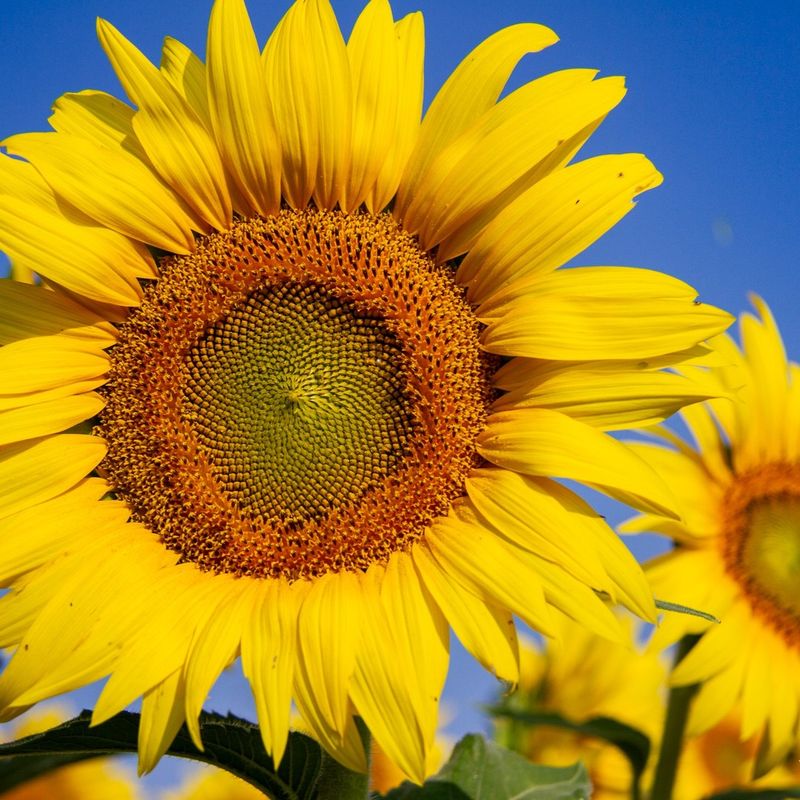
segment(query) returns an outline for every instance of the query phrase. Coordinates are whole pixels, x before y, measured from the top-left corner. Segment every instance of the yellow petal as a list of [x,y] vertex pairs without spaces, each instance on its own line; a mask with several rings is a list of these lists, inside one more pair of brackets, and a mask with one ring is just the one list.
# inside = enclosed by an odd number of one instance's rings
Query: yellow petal
[[388,136],[389,149],[386,153],[373,186],[369,188],[364,200],[368,209],[371,213],[378,213],[386,207],[397,192],[404,170],[418,138],[423,99],[424,51],[424,24],[422,15],[417,12],[408,15],[395,24],[397,77],[395,81],[396,89],[396,114],[392,124],[392,131]]
[[[164,680],[185,663],[188,649],[196,630],[204,625],[217,607],[218,600],[216,576],[202,573],[192,564],[188,563],[152,572],[148,579],[147,608],[150,612],[147,624],[128,634],[121,643],[115,668],[96,703],[92,723],[97,724],[108,719]],[[155,542],[163,558],[169,558],[170,554]]]
[[472,503],[483,518],[506,537],[519,546],[557,563],[581,580],[600,589],[607,580],[602,565],[594,555],[592,543],[575,524],[577,515],[571,514],[531,478],[503,469],[482,469],[474,472],[465,482],[465,487]]
[[[65,545],[72,544],[86,528],[85,512],[87,508],[95,508],[94,504],[110,489],[104,479],[90,478],[79,483],[72,489],[48,501],[15,513],[0,520],[0,585],[6,586],[17,576],[29,571],[54,558]],[[108,506],[106,502],[101,509],[105,515]]]
[[598,239],[635,206],[633,199],[637,194],[659,185],[663,178],[649,160],[638,154],[599,156],[557,171],[542,179],[507,206],[489,222],[458,268],[457,281],[468,286],[467,298],[474,303],[482,303],[512,282],[535,275],[543,275],[564,264]]
[[352,117],[352,88],[347,51],[336,20],[328,0],[309,0],[293,4],[270,38],[264,52],[264,65],[280,138],[283,158],[283,192],[290,205],[296,208],[304,207],[313,194],[317,207],[330,208],[345,197],[345,187],[348,180]]
[[459,139],[452,143],[432,165],[418,196],[409,205],[403,218],[405,227],[419,236],[422,246],[428,249],[455,233],[476,217],[497,207],[500,197],[520,180],[520,192],[544,176],[538,166],[545,162],[552,168],[558,165],[548,158],[568,140],[591,123],[605,116],[625,96],[624,82],[617,77],[592,81],[593,71],[573,70],[546,76],[524,86],[502,100]]
[[218,605],[204,623],[198,626],[186,657],[185,678],[185,706],[187,727],[197,749],[203,749],[200,733],[199,714],[212,687],[223,670],[229,666],[238,654],[245,622],[253,613],[253,595],[251,582],[224,575],[216,575]]
[[85,90],[77,93],[66,93],[56,100],[53,107],[53,113],[47,121],[56,132],[75,135],[94,142],[99,146],[112,149],[122,148],[140,160],[145,160],[145,154],[133,128],[134,109],[109,94],[94,90]]
[[554,369],[544,361],[538,377],[532,368],[529,373],[533,379],[527,387],[501,395],[492,406],[494,411],[500,411],[531,407],[549,408],[603,430],[617,430],[655,424],[662,421],[686,405],[699,402],[715,396],[716,388],[713,384],[690,379],[678,374],[634,368],[622,369],[615,365],[607,366],[603,362],[582,366],[570,364]]
[[34,337],[13,342],[0,348],[0,394],[21,394],[40,391],[66,384],[90,379],[103,374],[108,370],[109,359],[97,343],[58,335]]
[[199,58],[186,45],[168,35],[164,40],[162,51],[161,70],[185,99],[194,112],[203,122],[207,130],[212,130],[212,126],[208,100],[206,71],[205,66]]
[[181,201],[155,176],[147,165],[123,149],[103,148],[91,141],[71,134],[51,133],[31,133],[14,136],[4,142],[9,152],[24,157],[34,165],[54,191],[93,219],[112,229],[132,238],[175,253],[186,254],[195,248],[191,230],[196,224]]
[[674,516],[675,501],[662,479],[642,460],[623,444],[601,432],[559,413],[544,409],[531,408],[494,414],[488,419],[486,428],[477,441],[478,452],[493,464],[529,475],[570,479],[587,484],[642,509]]
[[470,53],[459,65],[436,95],[424,117],[417,144],[412,153],[398,195],[396,216],[402,220],[406,208],[420,190],[430,166],[443,150],[495,104],[518,61],[527,53],[536,52],[556,42],[558,37],[549,29],[537,24],[520,24],[505,28],[489,37]]
[[348,700],[348,685],[355,669],[356,654],[360,632],[360,619],[363,603],[360,579],[350,573],[343,572],[315,578],[300,610],[298,663],[295,675],[295,697],[300,713],[329,752],[346,759],[347,753],[342,753],[346,729],[351,722],[351,712]]
[[[635,442],[628,445],[633,452],[664,478],[676,499],[676,509],[692,538],[699,539],[718,535],[722,528],[722,514],[726,485],[718,483],[703,466],[702,462],[683,453],[645,442]],[[630,525],[624,530],[631,530]]]
[[0,194],[0,245],[17,265],[27,266],[45,278],[90,299],[127,306],[139,305],[142,290],[135,278],[155,276],[155,267],[152,257],[143,246],[114,231],[102,227],[82,213],[63,204],[59,207],[51,190],[32,166],[16,159],[0,157],[0,173],[5,191]]
[[[448,628],[438,608],[420,583],[411,561],[406,554],[398,554],[390,560],[385,571],[372,570],[364,581],[364,614],[361,640],[350,694],[360,714],[382,748],[399,767],[417,783],[422,783],[427,775],[433,749],[438,716],[438,703],[448,665]],[[425,652],[425,659],[420,660],[419,652]]]
[[299,607],[307,588],[303,581],[290,586],[283,580],[271,580],[258,583],[251,616],[245,621],[241,645],[242,670],[251,687],[255,702],[260,731],[267,752],[272,756],[274,764],[279,765],[284,753],[289,731],[293,681],[297,649],[297,632]]
[[350,172],[342,202],[343,211],[352,211],[362,203],[368,191],[374,184],[391,146],[398,116],[398,106],[401,99],[399,85],[398,45],[391,8],[387,0],[371,0],[357,19],[347,45],[347,52],[352,76],[353,104],[352,139],[350,149]]
[[0,346],[31,337],[46,336],[68,332],[69,336],[94,340],[101,346],[107,346],[115,343],[116,337],[107,330],[102,316],[73,302],[62,293],[51,291],[41,286],[22,284],[12,281],[1,281],[0,286],[0,308],[4,309],[0,322]]
[[501,680],[516,684],[519,678],[519,649],[516,628],[511,614],[505,609],[487,600],[480,599],[462,587],[440,567],[425,543],[413,547],[412,554],[415,565],[425,585],[436,601],[464,647],[489,671]]
[[206,74],[210,114],[216,139],[223,161],[251,210],[266,216],[276,212],[280,205],[280,148],[258,46],[243,0],[217,0],[213,7],[208,29]]
[[138,776],[148,773],[154,768],[171,744],[184,721],[184,707],[185,683],[182,670],[178,669],[143,695],[138,735]]
[[0,485],[4,486],[0,497],[0,519],[50,499],[73,487],[89,474],[101,461],[106,451],[105,442],[99,437],[74,434],[62,434],[41,439],[7,445],[0,449]]
[[526,552],[501,538],[462,511],[459,515],[452,513],[446,518],[437,519],[426,534],[426,540],[431,551],[445,573],[479,598],[508,609],[533,628],[547,635],[553,635],[554,631],[541,584]]
[[139,109],[133,119],[133,126],[151,162],[164,181],[192,207],[205,221],[218,230],[228,228],[232,215],[231,200],[227,189],[223,167],[215,142],[189,104],[166,77],[135,47],[108,22],[99,19],[97,23],[98,36],[127,94]]
[[0,412],[0,445],[21,441],[63,431],[78,423],[93,418],[104,406],[106,402],[95,393],[91,392],[51,401]]
[[560,270],[541,278],[514,283],[478,308],[478,317],[488,325],[483,341],[487,349],[498,354],[565,360],[642,358],[687,348],[724,330],[733,319],[730,315],[716,308],[695,301],[696,291],[678,279],[651,270],[617,267],[589,267]]

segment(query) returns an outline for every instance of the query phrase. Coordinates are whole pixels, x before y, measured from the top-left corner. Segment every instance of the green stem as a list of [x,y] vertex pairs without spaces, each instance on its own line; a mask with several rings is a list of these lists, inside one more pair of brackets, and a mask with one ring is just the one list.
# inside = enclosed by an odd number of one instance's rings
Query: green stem
[[[690,702],[697,690],[697,685],[673,687],[670,691],[658,760],[656,767],[650,800],[671,800],[679,761],[682,750],[686,724],[689,714]],[[678,645],[674,665],[675,667],[686,656],[696,643],[699,637],[686,635],[682,638]]]
[[317,784],[317,800],[368,800],[369,796],[370,745],[370,733],[360,719],[356,719],[359,729],[367,758],[367,774],[354,772],[343,766],[323,750],[323,757],[321,769]]

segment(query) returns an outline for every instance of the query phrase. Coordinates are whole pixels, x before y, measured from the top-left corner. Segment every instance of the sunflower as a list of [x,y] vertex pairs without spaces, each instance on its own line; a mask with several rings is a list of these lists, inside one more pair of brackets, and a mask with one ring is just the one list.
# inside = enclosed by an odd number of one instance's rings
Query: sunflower
[[797,740],[800,721],[800,539],[800,368],[786,359],[780,333],[766,304],[754,297],[758,317],[745,312],[740,319],[741,348],[726,334],[713,340],[719,366],[714,372],[722,391],[729,388],[734,400],[719,399],[683,410],[697,449],[668,431],[659,432],[671,447],[645,443],[635,446],[636,452],[665,478],[679,503],[680,521],[649,513],[622,525],[627,532],[649,530],[672,537],[675,547],[649,564],[647,570],[656,594],[711,613],[723,622],[711,627],[683,615],[669,615],[658,634],[658,643],[667,644],[687,633],[702,633],[702,639],[676,667],[671,680],[676,685],[701,683],[688,720],[690,736],[713,727],[739,702],[741,706],[740,738],[764,737],[765,764],[775,763]]
[[[665,668],[658,653],[634,645],[634,627],[626,623],[627,641],[613,643],[562,617],[558,639],[540,647],[525,643],[520,650],[520,680],[517,692],[502,700],[501,705],[512,710],[539,713],[557,713],[571,722],[582,723],[596,717],[613,718],[643,732],[652,742],[656,742],[663,722]],[[614,745],[594,737],[546,725],[538,725],[532,728],[501,718],[498,722],[497,738],[536,763],[568,766],[580,760],[588,770],[595,800],[621,800],[632,797],[633,773],[628,758]]]
[[612,155],[566,165],[624,93],[623,80],[577,69],[543,76],[498,99],[519,58],[556,42],[553,32],[534,23],[511,26],[486,39],[456,68],[421,120],[423,29],[419,13],[395,21],[385,0],[367,4],[346,44],[327,0],[295,2],[261,50],[242,0],[217,0],[211,13],[205,61],[169,37],[157,68],[108,22],[98,21],[99,38],[135,109],[100,91],[67,94],[55,102],[51,132],[12,136],[1,159],[0,242],[20,276],[32,270],[41,282],[4,281],[0,288],[0,486],[0,581],[11,590],[0,601],[0,644],[17,648],[0,681],[0,711],[6,719],[43,699],[109,675],[93,715],[97,724],[143,696],[139,767],[152,769],[185,719],[199,747],[198,713],[217,676],[238,657],[252,689],[265,747],[277,763],[284,752],[293,701],[313,735],[345,766],[366,769],[356,715],[406,774],[420,782],[430,769],[451,627],[477,659],[503,681],[518,680],[517,643],[512,614],[548,634],[555,608],[611,638],[622,635],[601,594],[653,618],[652,595],[636,562],[598,515],[552,478],[579,480],[647,510],[669,514],[674,501],[654,471],[604,431],[658,419],[710,393],[661,367],[703,356],[699,341],[728,327],[728,314],[696,302],[690,286],[652,270],[615,267],[556,269],[613,226],[661,176],[641,154]]

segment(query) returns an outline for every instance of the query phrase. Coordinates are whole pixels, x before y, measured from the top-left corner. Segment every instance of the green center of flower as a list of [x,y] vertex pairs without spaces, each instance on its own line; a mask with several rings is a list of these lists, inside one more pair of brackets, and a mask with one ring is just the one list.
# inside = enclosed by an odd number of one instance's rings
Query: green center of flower
[[726,494],[723,506],[723,520],[725,535],[721,538],[722,552],[728,571],[739,583],[756,613],[789,641],[796,642],[800,631],[800,593],[797,588],[800,577],[800,466],[786,463],[771,463],[737,477]]
[[184,388],[186,415],[226,494],[242,509],[262,517],[296,521],[318,518],[338,503],[357,501],[365,491],[396,470],[412,428],[402,348],[382,319],[359,314],[352,305],[331,296],[319,286],[289,283],[255,292],[216,325],[189,351],[190,370]]
[[773,596],[779,605],[800,616],[800,497],[780,496],[767,498],[751,506],[749,533],[744,548],[743,555],[754,579],[765,593]]
[[385,563],[393,552],[407,550],[464,490],[464,479],[480,461],[475,445],[493,400],[492,377],[497,361],[479,346],[480,326],[448,266],[438,266],[391,217],[308,209],[236,222],[231,229],[205,238],[192,255],[163,259],[161,277],[146,288],[142,304],[120,325],[97,433],[105,438],[109,452],[100,467],[133,514],[170,549],[205,570],[242,576],[298,579]]

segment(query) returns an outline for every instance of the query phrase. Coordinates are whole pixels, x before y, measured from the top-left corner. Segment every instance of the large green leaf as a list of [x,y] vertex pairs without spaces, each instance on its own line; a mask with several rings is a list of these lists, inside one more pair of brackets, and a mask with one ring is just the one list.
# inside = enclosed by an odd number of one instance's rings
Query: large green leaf
[[464,737],[456,746],[449,760],[439,773],[420,787],[407,783],[389,793],[384,800],[513,800],[581,800],[590,796],[590,783],[583,765],[561,768],[534,765],[519,755],[481,736],[471,734]]
[[[230,715],[226,717],[203,712],[200,719],[201,734],[205,749],[201,753],[193,744],[185,727],[181,729],[166,754],[201,761],[223,768],[246,780],[275,800],[316,800],[318,779],[326,757],[315,741],[299,733],[290,734],[286,753],[277,771],[265,752],[257,726]],[[94,756],[136,752],[139,721],[139,714],[124,712],[97,726],[90,727],[91,712],[85,710],[77,717],[51,730],[0,746],[0,794],[21,783],[59,766]]]

